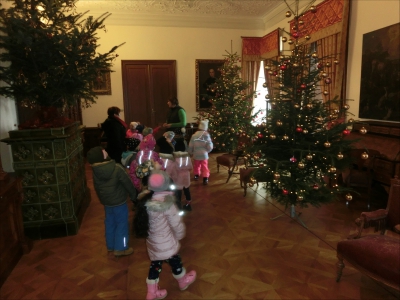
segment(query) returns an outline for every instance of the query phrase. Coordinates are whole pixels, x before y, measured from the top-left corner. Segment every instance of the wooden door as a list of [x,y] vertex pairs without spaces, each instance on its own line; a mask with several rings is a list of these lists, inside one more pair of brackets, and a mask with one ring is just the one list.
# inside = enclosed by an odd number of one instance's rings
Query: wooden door
[[124,110],[125,120],[127,124],[133,121],[138,121],[142,124],[153,128],[165,122],[168,109],[167,102],[168,97],[172,96],[176,96],[177,87],[176,74],[176,61],[172,60],[165,60],[161,61],[151,60],[122,60],[122,74],[123,84]]

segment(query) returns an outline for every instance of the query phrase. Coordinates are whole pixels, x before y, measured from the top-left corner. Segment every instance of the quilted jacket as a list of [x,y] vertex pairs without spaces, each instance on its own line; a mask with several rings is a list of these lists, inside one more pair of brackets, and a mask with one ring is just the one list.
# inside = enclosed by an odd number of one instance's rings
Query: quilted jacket
[[180,246],[179,240],[184,238],[186,230],[184,223],[178,213],[179,213],[178,209],[175,204],[175,197],[173,196],[173,192],[165,191],[167,192],[155,192],[151,200],[147,201],[146,205],[149,218],[149,235],[146,241],[148,254],[151,261],[158,260],[165,260],[178,253]]
[[93,176],[93,181],[96,192],[101,203],[106,206],[118,206],[124,204],[126,201],[129,194],[131,199],[136,199],[136,191],[129,177],[124,168],[113,160],[111,160],[98,163],[92,164]]

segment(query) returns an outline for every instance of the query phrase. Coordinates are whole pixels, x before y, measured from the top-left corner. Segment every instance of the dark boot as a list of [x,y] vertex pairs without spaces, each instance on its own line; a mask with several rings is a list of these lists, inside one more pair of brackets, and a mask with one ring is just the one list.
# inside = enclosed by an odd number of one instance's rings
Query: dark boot
[[186,212],[192,211],[191,205],[191,201],[187,201],[187,202],[183,208],[183,210],[188,211]]
[[203,185],[208,185],[208,177],[203,177]]
[[197,181],[198,181],[199,177],[199,175],[194,175],[194,180]]

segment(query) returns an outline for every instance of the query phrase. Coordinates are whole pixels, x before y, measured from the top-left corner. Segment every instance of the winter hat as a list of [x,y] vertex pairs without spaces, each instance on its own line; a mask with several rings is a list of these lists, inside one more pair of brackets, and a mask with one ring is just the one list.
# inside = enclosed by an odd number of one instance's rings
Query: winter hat
[[148,189],[155,192],[160,192],[168,190],[169,188],[170,183],[170,179],[166,172],[160,170],[158,171],[153,171],[149,177],[148,182]]
[[153,129],[151,127],[148,127],[144,128],[142,133],[144,137],[148,135],[148,134],[152,134],[153,133]]
[[154,150],[154,149],[156,145],[156,141],[152,134],[147,134],[140,143],[139,145],[139,149],[142,150]]
[[136,127],[136,130],[140,133],[142,133],[144,129],[144,126],[140,124],[139,123]]
[[129,151],[135,151],[135,150],[140,143],[141,141],[139,139],[135,138],[128,138],[130,139],[126,139],[125,142],[127,146]]
[[100,146],[96,146],[98,147],[91,148],[87,153],[87,162],[88,160],[89,164],[93,164],[97,163],[102,162],[106,159],[104,157],[103,148]]
[[175,134],[173,131],[168,131],[164,133],[163,136],[167,139],[173,140],[172,139],[174,138]]
[[208,124],[209,120],[203,120],[201,121],[200,122],[198,127],[200,130],[204,130],[204,131],[208,130]]
[[138,123],[136,122],[131,122],[130,125],[131,126],[134,128],[132,129],[136,129],[138,125]]

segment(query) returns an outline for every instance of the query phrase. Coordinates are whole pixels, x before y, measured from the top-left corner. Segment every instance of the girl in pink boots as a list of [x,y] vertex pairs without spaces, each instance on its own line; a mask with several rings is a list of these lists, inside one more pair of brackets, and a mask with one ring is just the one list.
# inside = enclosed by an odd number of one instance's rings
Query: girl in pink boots
[[185,236],[185,226],[178,214],[179,212],[175,202],[174,193],[169,190],[170,186],[170,179],[164,171],[158,170],[153,171],[148,180],[148,190],[143,191],[138,198],[139,202],[134,221],[135,232],[137,237],[146,237],[146,242],[148,254],[151,261],[149,273],[146,280],[147,286],[147,293],[146,300],[164,299],[167,295],[167,290],[159,288],[158,284],[163,262],[166,261],[171,266],[173,277],[177,280],[180,290],[185,290],[196,278],[196,271],[187,272],[183,266],[179,253],[180,245],[179,241]]

